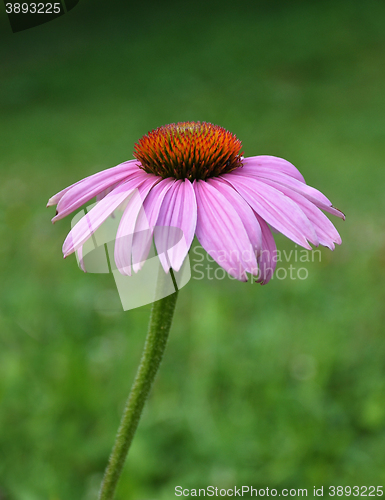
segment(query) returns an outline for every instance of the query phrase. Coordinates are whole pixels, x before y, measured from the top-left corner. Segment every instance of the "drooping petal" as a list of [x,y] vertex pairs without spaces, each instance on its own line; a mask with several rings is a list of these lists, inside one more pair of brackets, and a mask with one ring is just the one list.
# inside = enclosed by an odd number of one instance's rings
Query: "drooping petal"
[[261,155],[259,156],[247,157],[242,160],[243,168],[238,170],[244,170],[250,173],[256,172],[261,168],[267,169],[271,171],[284,173],[300,181],[301,182],[305,183],[305,179],[296,167],[288,161],[278,157],[265,155]]
[[57,205],[57,204],[64,195],[66,193],[72,188],[80,184],[84,179],[81,180],[65,188],[59,192],[57,193],[48,200],[46,207]]
[[284,185],[301,194],[318,207],[336,216],[344,219],[345,217],[341,211],[332,206],[331,201],[322,193],[316,189],[284,173],[270,170],[269,168],[263,167],[254,169],[246,168],[242,169],[238,169],[234,174],[247,177],[251,176],[258,178],[263,181],[267,179],[275,182],[278,186],[274,185],[278,190],[280,185]]
[[260,225],[262,232],[262,251],[258,257],[259,275],[259,279],[256,281],[264,285],[268,283],[273,275],[276,267],[277,257],[277,253],[275,241],[269,227],[263,219],[256,214],[255,215]]
[[144,173],[122,184],[104,198],[81,219],[71,230],[63,244],[63,253],[65,257],[73,252],[82,245],[111,214],[130,194],[144,182],[149,174]]
[[[96,201],[98,202],[102,199],[108,194],[116,188],[120,183],[121,182],[119,182],[112,184],[112,185],[105,189],[103,191],[96,195]],[[128,176],[128,178],[131,178],[131,176]],[[127,180],[129,179],[124,179]]]
[[259,253],[262,248],[262,233],[261,228],[255,214],[251,208],[232,186],[218,178],[208,179],[207,183],[216,188],[229,201],[240,217],[245,228],[253,248],[255,252]]
[[117,232],[114,253],[115,264],[121,274],[131,276],[132,272],[132,268],[131,264],[132,258],[132,242],[136,223],[140,210],[143,210],[143,203],[151,188],[159,182],[160,178],[157,176],[150,174],[145,174],[144,181],[137,188],[129,200],[121,218]]
[[151,247],[153,233],[155,224],[158,219],[160,209],[162,205],[165,196],[167,192],[175,182],[174,179],[168,178],[162,180],[151,189],[144,201],[143,208],[139,213],[135,228],[132,245],[132,259],[134,272],[137,273],[142,267],[147,257]]
[[161,206],[156,224],[157,226],[154,235],[155,244],[157,248],[160,261],[166,272],[172,267],[177,272],[179,271],[187,254],[193,240],[197,221],[197,205],[194,190],[190,181],[186,179],[184,180],[177,180],[166,193]]
[[64,195],[66,193],[71,189],[76,186],[86,181],[96,182],[97,183],[103,178],[108,178],[110,174],[114,175],[120,171],[126,169],[131,169],[134,164],[138,165],[137,160],[129,160],[118,165],[114,167],[106,169],[102,171],[87,177],[69,186],[57,193],[48,200],[47,207],[52,206],[57,204]]
[[241,219],[231,203],[226,197],[211,185],[204,181],[194,181],[193,185],[197,200],[198,215],[197,222],[196,235],[200,243],[210,256],[231,275],[241,281],[247,281],[246,271],[255,273],[257,266],[255,255],[247,233]]
[[83,245],[81,245],[76,251],[77,256],[79,263],[80,268],[84,271],[82,272],[86,272],[86,270],[83,258]]
[[334,243],[341,244],[341,239],[339,234],[331,222],[316,205],[300,194],[285,186],[273,182],[266,179],[265,182],[280,190],[284,194],[292,199],[300,207],[314,227],[316,233],[320,244],[325,246],[333,250],[335,249]]
[[86,178],[74,185],[61,196],[57,206],[57,215],[51,220],[54,222],[63,218],[87,202],[113,185],[128,180],[136,175],[140,175],[144,172],[137,166],[138,162],[134,160],[124,164],[108,169]]
[[246,177],[242,175],[234,174],[226,174],[222,177],[233,186],[252,208],[253,210],[276,229],[286,236],[307,249],[311,249],[308,241],[318,246],[319,242],[317,236],[313,227],[303,212],[296,203],[276,189],[254,177]]

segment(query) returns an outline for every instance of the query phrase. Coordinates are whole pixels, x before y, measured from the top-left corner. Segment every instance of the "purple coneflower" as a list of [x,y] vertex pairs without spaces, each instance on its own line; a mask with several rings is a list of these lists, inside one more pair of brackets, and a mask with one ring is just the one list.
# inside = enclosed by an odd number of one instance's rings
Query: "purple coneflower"
[[[88,177],[59,192],[49,200],[48,206],[57,204],[57,212],[53,222],[71,213],[96,196],[99,203],[69,232],[63,246],[64,258],[77,250],[81,261],[82,246],[98,227],[122,204],[126,203],[116,236],[115,251],[115,263],[122,274],[131,274],[131,268],[137,273],[145,259],[150,246],[136,235],[144,228],[149,228],[151,236],[155,226],[179,228],[183,234],[185,244],[168,253],[168,258],[160,261],[167,272],[170,267],[176,271],[180,269],[195,235],[202,246],[229,274],[241,281],[247,281],[247,273],[254,274],[262,285],[270,280],[275,268],[276,247],[269,225],[306,249],[311,249],[310,244],[327,246],[333,251],[335,243],[340,244],[341,238],[333,225],[320,209],[342,218],[343,214],[319,191],[307,185],[301,173],[288,161],[272,156],[243,157],[240,142],[235,135],[218,126],[203,122],[181,122],[160,127],[141,138],[135,146],[134,159]],[[143,225],[143,211],[147,220]]]

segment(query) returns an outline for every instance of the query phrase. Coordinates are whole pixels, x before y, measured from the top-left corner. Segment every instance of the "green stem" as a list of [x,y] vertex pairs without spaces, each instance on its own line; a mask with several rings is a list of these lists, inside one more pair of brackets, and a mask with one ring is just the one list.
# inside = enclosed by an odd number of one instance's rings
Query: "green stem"
[[[175,292],[153,303],[150,320],[149,329],[139,367],[129,396],[123,414],[115,442],[104,476],[99,495],[99,500],[112,500],[124,465],[127,454],[139,422],[142,411],[150,391],[164,353],[173,316],[178,293],[176,285]],[[171,276],[175,286],[175,279],[171,271]]]

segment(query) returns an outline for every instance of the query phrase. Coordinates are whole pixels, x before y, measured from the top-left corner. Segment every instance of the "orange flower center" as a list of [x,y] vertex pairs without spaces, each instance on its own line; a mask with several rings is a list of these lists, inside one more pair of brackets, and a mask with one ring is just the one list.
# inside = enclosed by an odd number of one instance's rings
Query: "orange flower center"
[[191,182],[195,179],[205,179],[230,172],[242,165],[241,161],[242,155],[241,149],[242,145],[235,135],[219,126],[204,122],[179,122],[179,123],[162,126],[142,137],[135,145],[134,155],[141,163],[140,167],[148,173],[154,174],[164,178],[171,177],[177,179],[188,178]]

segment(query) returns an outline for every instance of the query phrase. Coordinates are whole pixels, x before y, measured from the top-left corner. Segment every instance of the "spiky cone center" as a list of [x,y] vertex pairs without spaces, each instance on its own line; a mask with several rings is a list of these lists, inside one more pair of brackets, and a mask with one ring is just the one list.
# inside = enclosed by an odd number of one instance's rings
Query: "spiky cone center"
[[219,126],[204,122],[179,122],[179,123],[162,126],[150,132],[139,140],[135,145],[134,156],[140,163],[140,167],[148,173],[154,174],[163,178],[187,179],[191,181],[200,179],[204,180],[208,178],[231,172],[242,165],[242,145],[235,135]]

